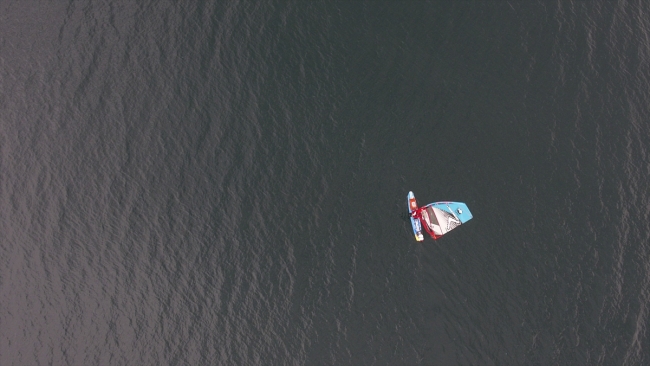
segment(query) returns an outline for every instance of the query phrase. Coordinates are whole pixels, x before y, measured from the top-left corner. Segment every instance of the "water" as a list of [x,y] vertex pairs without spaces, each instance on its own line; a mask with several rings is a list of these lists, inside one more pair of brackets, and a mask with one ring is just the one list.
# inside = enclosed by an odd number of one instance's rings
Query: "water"
[[[490,2],[218,3],[196,2],[71,2],[67,4],[9,1],[0,5],[0,216],[0,364],[415,364],[645,364],[649,360],[647,327],[650,296],[649,178],[650,32],[649,8],[644,2]],[[437,241],[415,242],[403,214],[409,189],[423,203],[441,200],[466,201],[475,219]]]

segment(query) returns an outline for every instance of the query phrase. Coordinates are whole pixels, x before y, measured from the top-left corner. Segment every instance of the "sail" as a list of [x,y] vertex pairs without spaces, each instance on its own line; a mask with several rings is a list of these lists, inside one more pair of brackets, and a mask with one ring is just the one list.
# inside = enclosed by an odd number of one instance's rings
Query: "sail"
[[425,206],[421,213],[420,218],[424,227],[429,234],[436,239],[468,221],[472,218],[472,214],[464,203],[456,202],[436,202]]

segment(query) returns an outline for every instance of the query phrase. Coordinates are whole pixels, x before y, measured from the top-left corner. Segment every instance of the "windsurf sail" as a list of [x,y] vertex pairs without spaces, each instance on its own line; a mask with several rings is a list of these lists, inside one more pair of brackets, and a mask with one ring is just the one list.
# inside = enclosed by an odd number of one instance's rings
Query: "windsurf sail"
[[[425,230],[433,239],[437,239],[459,226],[474,218],[469,209],[465,203],[457,202],[435,202],[412,210],[409,205],[409,209],[412,221],[417,220]],[[413,224],[414,233],[415,231],[415,225]],[[412,193],[410,191],[409,198]]]

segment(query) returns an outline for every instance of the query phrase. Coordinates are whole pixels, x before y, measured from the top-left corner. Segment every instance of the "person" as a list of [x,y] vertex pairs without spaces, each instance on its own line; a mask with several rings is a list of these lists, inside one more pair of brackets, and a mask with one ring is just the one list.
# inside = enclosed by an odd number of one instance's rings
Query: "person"
[[417,218],[418,220],[421,216],[421,209],[423,208],[420,208],[415,210],[411,213],[411,217],[413,218]]

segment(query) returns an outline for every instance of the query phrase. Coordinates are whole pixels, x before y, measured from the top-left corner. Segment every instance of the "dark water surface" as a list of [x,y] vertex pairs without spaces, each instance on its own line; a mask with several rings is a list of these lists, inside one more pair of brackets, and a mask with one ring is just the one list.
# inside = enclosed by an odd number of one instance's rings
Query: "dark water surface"
[[[649,363],[650,251],[650,137],[650,6],[643,1],[477,2],[340,2],[84,1],[54,2],[13,0],[0,4],[0,365],[53,365],[351,364],[432,365],[481,364],[641,365]],[[407,191],[413,190],[421,204],[444,200],[466,201],[475,219],[437,241],[415,242],[404,215]]]

